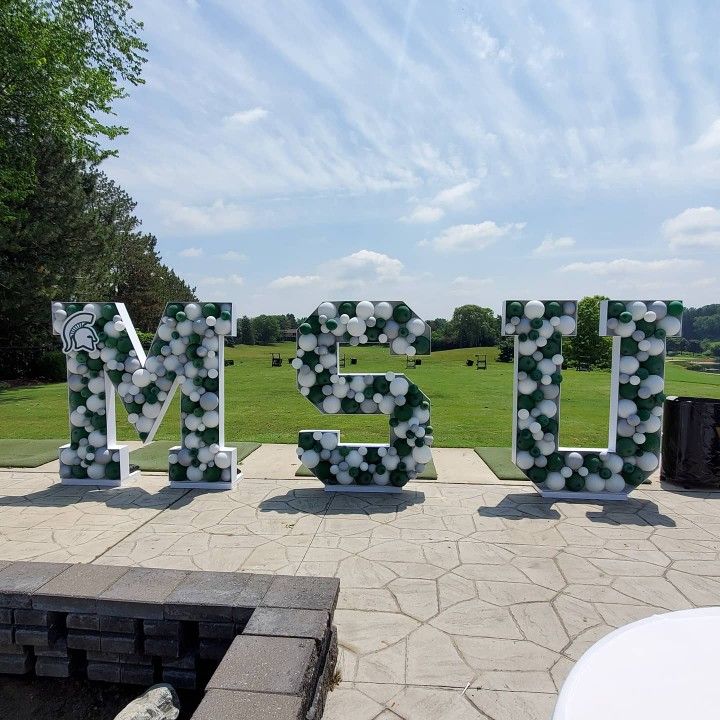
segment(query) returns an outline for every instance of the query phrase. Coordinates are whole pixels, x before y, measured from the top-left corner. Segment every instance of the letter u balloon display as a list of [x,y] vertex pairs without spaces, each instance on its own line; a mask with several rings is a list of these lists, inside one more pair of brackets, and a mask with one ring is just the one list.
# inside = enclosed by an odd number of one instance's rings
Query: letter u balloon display
[[680,301],[611,300],[601,302],[599,334],[612,337],[612,364],[610,376],[610,409],[608,445],[604,448],[568,448],[560,446],[560,392],[564,359],[562,352],[563,339],[576,335],[577,302],[565,300],[505,301],[503,309],[503,334],[515,337],[512,454],[513,460],[543,496],[579,499],[624,499],[658,467],[664,396],[665,338],[680,334],[683,306]]

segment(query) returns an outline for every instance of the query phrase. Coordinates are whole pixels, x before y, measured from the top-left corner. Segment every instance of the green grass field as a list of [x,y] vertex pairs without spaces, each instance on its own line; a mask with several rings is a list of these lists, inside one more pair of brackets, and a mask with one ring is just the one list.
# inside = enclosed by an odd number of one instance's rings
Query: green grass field
[[[226,356],[234,360],[236,365],[226,368],[226,436],[228,441],[296,443],[298,430],[316,428],[341,430],[345,441],[383,442],[387,440],[387,419],[383,416],[323,416],[296,391],[294,371],[286,360],[294,355],[294,344],[290,342],[268,347],[259,346],[228,348]],[[406,372],[431,399],[436,445],[448,447],[509,446],[511,441],[512,364],[495,362],[496,348],[479,348],[436,352],[423,359],[422,366]],[[62,383],[12,389],[0,392],[0,438],[56,438],[67,434],[66,386]],[[607,441],[610,372],[580,372],[569,370],[563,373],[562,443],[566,445],[585,446],[604,446]],[[720,398],[720,376],[687,370],[677,362],[667,362],[667,394]],[[343,348],[347,361],[345,372],[405,371],[405,358],[390,356],[387,348],[375,347]],[[176,440],[179,411],[176,407],[169,409],[157,438]],[[126,420],[122,407],[118,406],[118,434],[121,439],[137,439]],[[488,355],[488,370],[480,371],[465,366],[465,359],[474,358],[476,351]],[[270,353],[279,351],[284,362],[281,368],[271,368]],[[350,366],[350,357],[358,357],[358,366]]]

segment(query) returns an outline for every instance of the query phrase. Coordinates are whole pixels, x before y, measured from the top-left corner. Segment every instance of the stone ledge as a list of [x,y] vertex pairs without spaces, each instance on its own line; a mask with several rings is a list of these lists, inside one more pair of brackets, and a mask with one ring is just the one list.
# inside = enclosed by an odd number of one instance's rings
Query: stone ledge
[[320,719],[337,658],[337,639],[331,624],[339,592],[338,579],[217,572],[201,572],[83,564],[15,562],[0,565],[0,673],[30,674],[59,677],[81,676],[101,681],[148,685],[163,679],[181,687],[201,689],[208,680],[207,693],[192,720],[222,720],[240,717],[267,720]]

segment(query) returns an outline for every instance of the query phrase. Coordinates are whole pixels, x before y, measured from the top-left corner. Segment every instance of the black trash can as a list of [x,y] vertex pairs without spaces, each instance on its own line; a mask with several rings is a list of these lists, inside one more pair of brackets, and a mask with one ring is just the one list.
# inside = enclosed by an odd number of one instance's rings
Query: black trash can
[[666,399],[664,407],[661,470],[661,479],[689,488],[720,488],[720,400],[705,398],[671,396]]

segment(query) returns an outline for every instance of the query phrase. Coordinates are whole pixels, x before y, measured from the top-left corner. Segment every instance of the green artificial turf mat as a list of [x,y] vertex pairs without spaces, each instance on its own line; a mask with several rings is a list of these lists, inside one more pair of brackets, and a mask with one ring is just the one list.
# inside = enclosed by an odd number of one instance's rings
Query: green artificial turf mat
[[[424,471],[418,476],[418,479],[427,480],[437,480],[437,472],[433,462],[431,460],[426,466]],[[305,466],[301,464],[295,474],[297,477],[314,477],[310,470]]]
[[[170,448],[177,445],[177,442],[165,441],[154,441],[150,445],[131,451],[130,456],[130,463],[138,465],[141,470],[152,472],[166,472],[168,468],[168,452]],[[237,459],[239,463],[259,447],[260,443],[250,442],[243,442],[239,443],[226,443],[226,446],[237,447]]]
[[511,449],[508,447],[475,447],[474,450],[500,480],[528,481],[527,477],[513,462],[511,458]]
[[59,439],[0,439],[0,467],[15,467],[34,468],[57,459],[59,447],[67,443],[67,440]]

